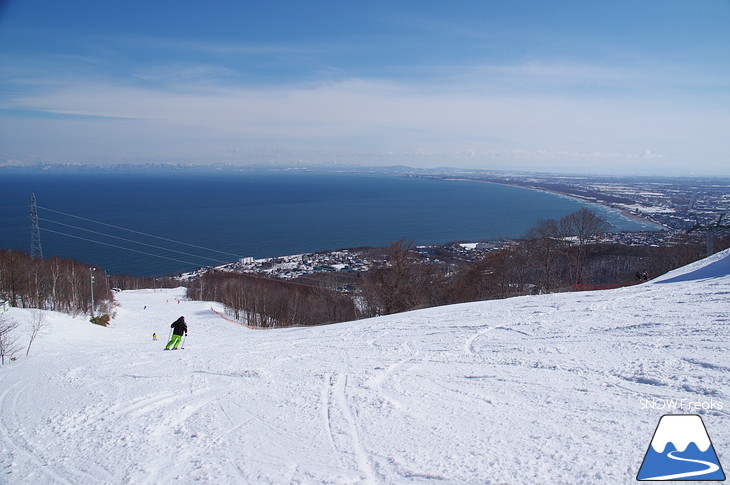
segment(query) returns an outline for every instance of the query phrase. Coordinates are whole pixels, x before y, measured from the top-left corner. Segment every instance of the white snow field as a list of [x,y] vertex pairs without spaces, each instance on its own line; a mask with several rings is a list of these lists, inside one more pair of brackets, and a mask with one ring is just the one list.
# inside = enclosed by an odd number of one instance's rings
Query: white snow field
[[[0,368],[0,484],[91,484],[486,483],[515,484],[528,483],[633,484],[660,417],[668,413],[700,414],[726,473],[730,462],[730,254],[726,251],[645,284],[615,290],[544,295],[456,305],[327,326],[258,331],[233,324],[210,310],[222,311],[220,304],[175,300],[184,297],[183,289],[128,291],[118,295],[119,308],[109,328],[91,325],[86,318],[47,313],[46,325],[26,358],[24,348],[16,360]],[[170,324],[182,314],[191,328],[183,350],[163,351]],[[32,311],[11,309],[5,315],[19,321],[19,343],[26,345]]]

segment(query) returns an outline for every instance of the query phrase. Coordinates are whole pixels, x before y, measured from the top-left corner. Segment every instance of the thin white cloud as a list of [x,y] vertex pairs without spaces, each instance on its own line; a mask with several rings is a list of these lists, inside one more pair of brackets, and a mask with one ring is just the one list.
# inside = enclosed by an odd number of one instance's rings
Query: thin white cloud
[[580,159],[642,159],[663,158],[665,155],[652,153],[650,150],[644,150],[639,153],[631,152],[608,152],[604,151],[584,152],[579,152],[567,150],[541,149],[535,149],[531,150],[523,149],[510,149],[488,150],[481,151],[473,149],[465,149],[452,154],[456,156],[480,157],[502,159],[506,158],[513,159],[553,159],[557,158]]
[[182,38],[168,38],[145,36],[117,36],[108,39],[119,44],[153,50],[163,50],[179,52],[198,52],[213,55],[274,56],[283,55],[287,56],[298,55],[312,55],[327,52],[340,52],[345,48],[342,43],[317,43],[313,42],[301,43],[284,42],[274,43],[252,42],[248,43],[242,42],[227,42],[197,39],[193,40]]
[[[73,139],[80,159],[89,139],[95,140],[95,158],[124,151],[153,158],[209,160],[217,154],[245,161],[263,153],[296,159],[302,154],[318,159],[337,156],[355,161],[392,152],[388,162],[400,156],[405,161],[446,165],[452,160],[465,160],[477,163],[562,160],[577,163],[615,160],[651,162],[661,160],[676,163],[691,153],[715,163],[730,147],[721,132],[730,124],[730,113],[718,108],[687,107],[688,100],[629,96],[582,95],[524,90],[474,90],[474,78],[445,85],[354,78],[333,82],[294,86],[241,87],[216,80],[221,73],[207,65],[181,67],[184,73],[161,70],[149,76],[176,82],[136,86],[97,81],[71,83],[0,101],[0,108],[117,119],[109,122],[97,121],[71,124],[61,119],[35,122],[35,135],[47,144],[58,143],[72,157]],[[548,72],[555,80],[580,75],[585,79],[600,78],[605,72],[601,68],[534,65],[490,68],[487,72],[504,71],[520,79]],[[11,137],[9,130],[0,140],[19,153],[32,138],[16,131],[17,139]],[[61,143],[58,134],[62,132],[68,141]]]

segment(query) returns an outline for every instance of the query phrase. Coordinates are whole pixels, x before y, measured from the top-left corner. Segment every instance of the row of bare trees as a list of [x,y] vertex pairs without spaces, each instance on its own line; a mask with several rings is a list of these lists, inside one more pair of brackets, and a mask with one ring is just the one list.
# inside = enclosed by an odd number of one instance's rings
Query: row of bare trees
[[586,259],[595,249],[598,238],[604,234],[610,229],[610,225],[604,218],[583,207],[559,220],[551,219],[538,221],[527,233],[522,248],[533,261],[538,263],[535,268],[535,285],[542,291],[550,291],[558,285],[559,268],[566,269],[566,260],[570,283],[578,287],[584,283]]
[[473,264],[453,267],[428,264],[430,260],[420,257],[411,243],[403,241],[394,242],[387,249],[381,261],[365,275],[362,291],[367,315],[380,315],[444,304],[499,298],[525,293],[528,288],[532,291],[550,291],[566,284],[566,280],[575,285],[581,285],[584,279],[586,262],[599,236],[607,232],[610,226],[604,219],[587,209],[581,209],[559,220],[542,220],[529,230],[525,239],[501,250],[489,253]]
[[326,285],[310,285],[265,278],[259,276],[216,271],[209,271],[195,280],[187,289],[188,298],[193,299],[222,302],[232,317],[251,327],[266,328],[285,326],[312,325],[324,324],[356,319],[359,317],[354,301],[349,297]]
[[175,278],[167,276],[163,277],[145,276],[137,276],[125,275],[109,275],[109,287],[125,290],[147,289],[168,288],[175,288],[181,286],[181,281]]
[[[399,241],[391,244],[385,251],[381,261],[363,275],[362,296],[365,316],[381,315],[432,306],[464,302],[504,298],[519,295],[620,286],[639,282],[635,275],[646,273],[656,276],[704,257],[705,249],[703,241],[686,236],[677,236],[671,244],[662,247],[646,246],[633,247],[600,242],[609,226],[605,220],[587,209],[582,209],[559,220],[540,220],[529,230],[525,237],[501,249],[489,252],[471,264],[455,265],[433,265],[431,260],[420,255],[409,242]],[[715,246],[722,248],[728,247],[728,239],[718,239]]]
[[27,253],[17,250],[0,250],[0,298],[8,301],[12,307],[33,308],[58,311],[73,314],[99,312],[109,312],[112,296],[107,277],[103,270],[79,262],[55,258],[46,259],[32,258]]

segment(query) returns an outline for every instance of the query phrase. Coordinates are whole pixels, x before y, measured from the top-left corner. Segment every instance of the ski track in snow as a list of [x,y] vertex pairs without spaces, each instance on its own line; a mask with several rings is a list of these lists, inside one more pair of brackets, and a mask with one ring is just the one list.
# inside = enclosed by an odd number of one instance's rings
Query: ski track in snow
[[366,483],[377,483],[376,476],[370,463],[368,454],[364,449],[361,442],[361,432],[352,410],[352,406],[346,391],[348,376],[344,374],[328,375],[326,388],[323,392],[324,415],[326,419],[326,428],[330,444],[337,455],[341,464],[348,470],[356,469],[359,476],[355,481],[362,481]]
[[[632,483],[659,417],[672,409],[641,409],[640,399],[681,399],[722,402],[724,409],[700,410],[721,457],[730,447],[728,380],[730,369],[730,275],[719,274],[707,279],[675,278],[675,282],[643,284],[618,290],[533,296],[450,306],[322,327],[253,331],[225,320],[217,303],[181,301],[182,289],[127,291],[117,296],[120,306],[110,328],[95,327],[83,319],[51,314],[29,357],[0,368],[0,484],[312,483]],[[183,314],[191,327],[184,350],[162,352],[170,323]],[[27,327],[31,313],[13,308],[8,314]]]
[[673,460],[694,463],[706,466],[707,468],[702,470],[689,472],[658,476],[644,479],[645,480],[659,480],[663,481],[670,480],[685,479],[693,477],[699,477],[704,475],[710,474],[720,469],[717,465],[713,463],[701,460],[684,458],[673,455],[677,451],[674,451],[667,454],[668,457]]

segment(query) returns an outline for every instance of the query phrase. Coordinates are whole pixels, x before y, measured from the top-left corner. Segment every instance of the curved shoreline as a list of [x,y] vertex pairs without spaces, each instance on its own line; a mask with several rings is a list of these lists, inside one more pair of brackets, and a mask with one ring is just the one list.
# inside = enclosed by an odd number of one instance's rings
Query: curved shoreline
[[[636,221],[640,223],[655,227],[657,229],[646,229],[657,231],[668,230],[665,226],[639,214],[634,214],[624,208],[616,207],[609,201],[594,196],[584,195],[575,191],[560,190],[538,184],[534,184],[522,182],[461,177],[436,177],[447,180],[489,183],[527,189],[573,199],[581,202],[595,204],[615,212],[627,219]],[[634,201],[625,201],[628,203]]]
[[628,219],[634,220],[640,223],[658,227],[656,230],[666,230],[666,227],[648,218],[638,214],[634,214],[623,208],[616,207],[605,201],[595,198],[593,199],[579,195],[560,191],[537,187],[532,187],[522,186],[522,187],[547,193],[568,197],[585,202],[596,204],[618,213],[622,216]]

